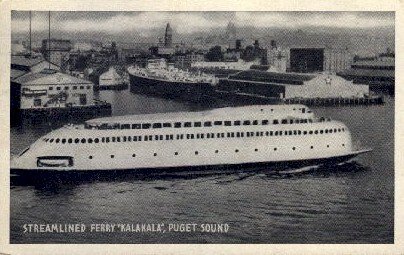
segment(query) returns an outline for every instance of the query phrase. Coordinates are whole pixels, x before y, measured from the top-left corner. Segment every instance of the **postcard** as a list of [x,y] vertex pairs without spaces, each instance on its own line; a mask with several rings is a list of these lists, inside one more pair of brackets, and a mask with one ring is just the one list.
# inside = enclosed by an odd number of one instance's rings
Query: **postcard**
[[401,202],[403,197],[400,149],[401,129],[399,71],[402,66],[400,46],[402,3],[391,1],[383,4],[376,2],[299,1],[295,3],[252,1],[161,2],[132,1],[47,2],[10,1],[2,3],[1,70],[2,109],[1,122],[3,154],[1,158],[2,229],[0,253],[9,254],[298,254],[403,254]]

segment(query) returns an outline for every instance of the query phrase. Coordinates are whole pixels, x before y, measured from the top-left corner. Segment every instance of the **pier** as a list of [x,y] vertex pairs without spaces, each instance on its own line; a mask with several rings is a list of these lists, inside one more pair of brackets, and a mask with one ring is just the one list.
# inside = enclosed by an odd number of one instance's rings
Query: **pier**
[[17,126],[26,123],[56,122],[64,121],[71,122],[79,122],[84,121],[88,119],[99,117],[110,116],[112,113],[112,109],[111,104],[103,101],[95,100],[93,104],[84,106],[72,106],[60,107],[48,108],[16,109],[12,109],[12,113],[13,117],[11,121],[11,126]]
[[303,104],[309,106],[333,106],[356,105],[376,105],[383,104],[384,100],[382,96],[373,96],[375,97],[353,98],[297,98],[285,99],[282,101],[286,104]]
[[258,104],[303,104],[309,106],[346,106],[373,105],[377,105],[384,104],[384,100],[383,96],[358,97],[342,98],[343,97],[335,98],[289,98],[285,99],[272,97],[268,97],[260,95],[246,93],[225,91],[217,90],[216,93],[217,97],[225,100],[242,102]]

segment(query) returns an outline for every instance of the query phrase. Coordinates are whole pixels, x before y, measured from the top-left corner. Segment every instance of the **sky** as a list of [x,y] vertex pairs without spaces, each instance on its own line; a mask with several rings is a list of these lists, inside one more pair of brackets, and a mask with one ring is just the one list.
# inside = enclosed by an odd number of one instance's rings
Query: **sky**
[[[99,32],[112,34],[117,33],[136,32],[143,36],[149,36],[153,29],[164,27],[168,21],[177,33],[189,34],[203,30],[219,28],[225,28],[230,21],[234,23],[237,27],[244,27],[253,26],[259,28],[297,28],[318,27],[341,28],[377,28],[382,27],[394,28],[395,22],[395,16],[394,12],[78,12],[51,12],[51,20],[52,28],[62,32]],[[25,11],[13,11],[12,14],[11,28],[12,34],[25,33],[29,31],[29,12]],[[32,32],[44,31],[48,29],[48,12],[38,12],[32,11]]]

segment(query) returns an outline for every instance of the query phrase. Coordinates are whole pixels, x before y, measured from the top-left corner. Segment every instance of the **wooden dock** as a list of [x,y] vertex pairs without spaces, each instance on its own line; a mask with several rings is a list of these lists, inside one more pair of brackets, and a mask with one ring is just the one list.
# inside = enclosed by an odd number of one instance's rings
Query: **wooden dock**
[[299,98],[283,99],[282,101],[286,104],[303,104],[309,106],[344,106],[348,105],[352,106],[359,105],[379,105],[384,103],[384,100],[382,96],[376,96],[372,97],[352,98]]
[[242,103],[259,104],[303,104],[309,106],[346,106],[373,105],[377,105],[384,104],[384,100],[383,96],[362,97],[342,98],[293,98],[283,99],[279,98],[267,97],[260,95],[244,93],[227,91],[220,91],[216,91],[217,97],[224,100]]
[[23,123],[29,123],[52,122],[69,122],[74,123],[77,121],[82,121],[98,117],[110,116],[112,113],[112,108],[111,104],[103,101],[95,100],[94,99],[94,103],[90,105],[80,106],[69,106],[57,108],[46,108],[24,109],[13,110],[13,117],[11,121],[11,126],[17,126]]

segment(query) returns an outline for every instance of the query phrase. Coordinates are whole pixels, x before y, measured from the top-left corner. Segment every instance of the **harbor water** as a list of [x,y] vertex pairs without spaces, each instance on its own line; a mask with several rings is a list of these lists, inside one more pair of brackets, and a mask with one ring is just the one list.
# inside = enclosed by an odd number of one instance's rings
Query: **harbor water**
[[[340,166],[312,169],[303,172],[289,173],[270,172],[263,168],[247,171],[238,168],[224,173],[212,171],[205,174],[185,173],[145,176],[130,176],[95,178],[79,180],[37,180],[33,183],[11,178],[10,243],[393,243],[394,239],[394,98],[385,98],[385,105],[330,107],[311,107],[317,116],[327,116],[344,122],[351,130],[355,144],[363,148],[373,148],[372,152],[360,156],[350,163]],[[196,231],[192,232],[124,232],[24,233],[24,224],[76,224],[165,224],[228,224],[228,230],[218,233]],[[194,111],[227,105],[231,103],[215,100],[199,105],[133,94],[129,90],[96,92],[98,98],[112,103],[112,115],[177,111]],[[79,118],[56,122],[43,122],[11,127],[11,155],[17,154],[42,135],[68,122],[80,122]]]

